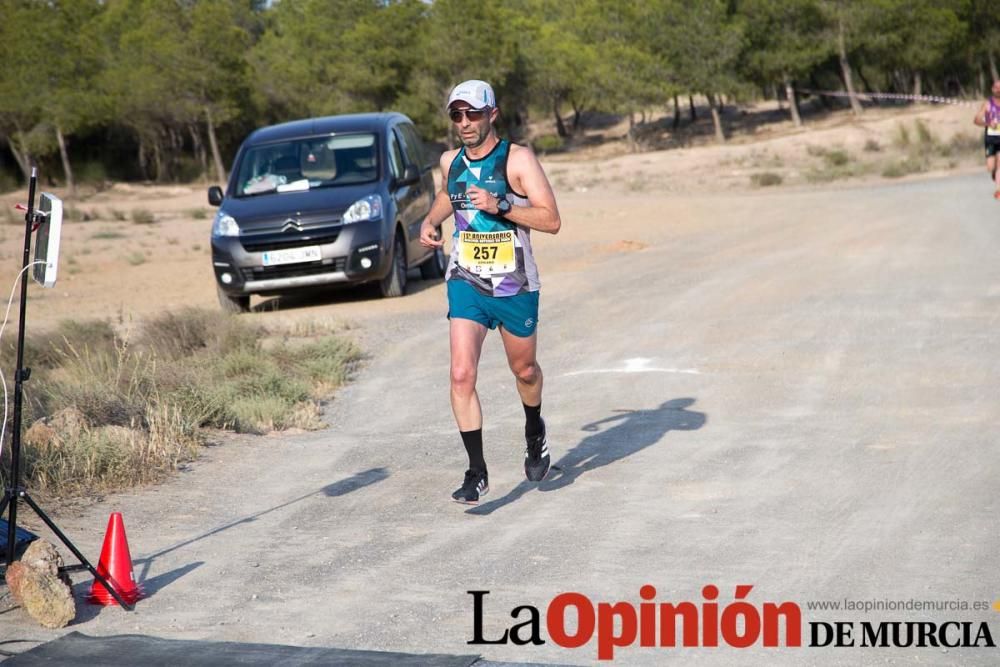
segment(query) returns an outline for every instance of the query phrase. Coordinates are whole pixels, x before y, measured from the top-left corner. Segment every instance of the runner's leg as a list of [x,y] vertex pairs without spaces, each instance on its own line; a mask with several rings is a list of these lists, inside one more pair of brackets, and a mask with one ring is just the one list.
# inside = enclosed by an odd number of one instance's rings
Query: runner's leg
[[478,366],[484,340],[488,330],[485,326],[472,320],[452,317],[450,322],[451,370],[451,402],[454,415],[460,431],[470,431],[482,428],[482,417],[481,408],[476,388]]
[[451,364],[451,400],[453,411],[469,461],[469,465],[462,486],[452,493],[452,498],[460,503],[475,504],[489,491],[487,470],[483,452],[481,407],[476,389],[477,371],[484,340],[488,330],[484,325],[473,320],[451,317],[450,322]]
[[544,479],[550,467],[550,456],[547,444],[545,425],[540,413],[542,396],[543,374],[536,358],[537,334],[533,333],[526,337],[518,337],[501,326],[501,334],[509,365],[515,376],[517,389],[523,404],[526,418],[525,433],[526,445],[524,467],[526,476],[529,481],[538,482]]
[[527,337],[520,337],[513,334],[501,326],[500,330],[509,366],[515,376],[517,389],[523,404],[530,406],[537,406],[541,404],[543,380],[542,371],[536,360],[537,333]]

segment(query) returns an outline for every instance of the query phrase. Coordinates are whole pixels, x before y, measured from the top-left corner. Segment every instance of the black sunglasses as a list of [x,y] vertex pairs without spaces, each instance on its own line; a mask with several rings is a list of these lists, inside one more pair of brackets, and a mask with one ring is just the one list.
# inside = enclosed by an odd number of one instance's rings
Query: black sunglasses
[[457,124],[462,122],[463,116],[471,122],[478,122],[490,111],[490,107],[485,107],[482,109],[451,109],[448,114],[452,122]]

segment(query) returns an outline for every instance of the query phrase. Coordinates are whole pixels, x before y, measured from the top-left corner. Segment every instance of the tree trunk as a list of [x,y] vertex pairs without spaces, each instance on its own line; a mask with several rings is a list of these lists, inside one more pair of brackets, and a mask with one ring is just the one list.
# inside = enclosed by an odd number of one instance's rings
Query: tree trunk
[[31,169],[35,166],[35,162],[27,146],[22,129],[19,123],[15,122],[15,131],[17,143],[20,147],[20,152],[21,160],[18,161],[22,166],[22,170],[26,180],[31,178]]
[[160,182],[163,177],[163,171],[162,154],[159,137],[154,137],[153,142],[153,153],[155,173],[154,178],[155,182]]
[[182,152],[183,144],[180,134],[173,126],[168,129],[168,142],[169,152],[167,158],[167,163],[168,179],[176,181],[181,173],[181,164],[180,160]]
[[986,89],[985,72],[981,60],[977,59],[978,78],[977,95],[980,98],[985,97],[987,88]]
[[560,105],[558,100],[553,102],[553,112],[556,123],[557,135],[562,138],[568,137],[568,132],[560,112]]
[[205,107],[207,130],[210,147],[218,181],[221,185],[225,185],[227,181],[225,168],[224,168],[216,137],[215,129],[210,107]]
[[862,106],[859,101],[856,94],[853,83],[851,70],[847,55],[843,19],[844,18],[840,18],[838,28],[838,50],[839,60],[845,85],[849,98],[852,111],[856,115],[861,115],[863,111]]
[[62,164],[66,181],[66,185],[70,196],[75,196],[76,192],[74,176],[68,155],[65,138],[61,130],[61,127],[57,124],[55,128]]
[[[859,64],[857,68],[858,77],[860,78],[865,91],[878,93],[879,91],[870,84],[864,75],[863,68]],[[871,100],[875,106],[881,106],[880,100],[876,97],[872,97]]]
[[709,94],[707,96],[713,122],[716,141],[723,144],[726,140],[722,126],[720,113],[713,95]]
[[571,100],[571,104],[573,109],[574,114],[573,119],[573,129],[574,135],[582,131],[582,108],[575,102]]
[[1000,74],[998,71],[995,58],[992,49],[988,49],[987,52],[990,71],[993,81],[1000,80]]
[[149,176],[147,168],[148,165],[147,160],[147,152],[144,138],[140,135],[138,143],[138,148],[137,155],[140,172],[143,178],[148,180]]
[[678,95],[677,97],[676,93],[673,97],[673,117],[672,128],[675,132],[679,126],[680,120],[680,116]]
[[209,179],[208,174],[208,170],[207,157],[204,145],[200,137],[196,124],[189,124],[188,127],[192,142],[192,146],[201,169],[201,173],[205,183],[208,184]]
[[919,98],[922,94],[922,77],[920,71],[914,72],[914,76],[913,95]]
[[23,155],[19,150],[12,137],[7,136],[7,140],[8,146],[14,158],[26,181],[30,178],[30,171],[29,156]]
[[783,110],[784,105],[784,101],[781,94],[778,84],[772,84],[772,93],[777,103],[779,111]]
[[897,93],[905,92],[907,87],[905,75],[899,70],[894,70],[891,77],[892,83],[890,90],[890,92]]
[[693,96],[689,94],[689,101],[690,119],[692,123],[696,121],[696,113],[695,106],[693,100]]
[[[826,95],[819,94],[814,97],[818,100],[825,110],[831,110],[833,107],[831,102]],[[817,79],[816,80],[815,72],[810,72],[810,87],[815,90],[820,90],[821,86]]]
[[629,127],[627,134],[627,145],[629,152],[633,153],[637,152],[637,144],[635,138],[635,125],[634,112],[628,111]]
[[784,80],[785,94],[789,102],[789,107],[792,119],[795,127],[801,127],[803,123],[800,114],[796,94],[793,83],[789,76],[785,75]]

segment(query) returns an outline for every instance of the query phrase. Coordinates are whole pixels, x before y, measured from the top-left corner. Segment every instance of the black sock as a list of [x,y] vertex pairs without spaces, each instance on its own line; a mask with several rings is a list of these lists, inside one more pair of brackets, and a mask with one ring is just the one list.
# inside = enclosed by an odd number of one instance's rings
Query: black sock
[[531,437],[540,434],[544,428],[541,420],[541,403],[537,406],[531,406],[522,403],[526,417],[525,432],[526,437]]
[[483,453],[483,447],[482,428],[471,431],[459,431],[469,458],[469,468],[475,470],[486,472],[487,468]]

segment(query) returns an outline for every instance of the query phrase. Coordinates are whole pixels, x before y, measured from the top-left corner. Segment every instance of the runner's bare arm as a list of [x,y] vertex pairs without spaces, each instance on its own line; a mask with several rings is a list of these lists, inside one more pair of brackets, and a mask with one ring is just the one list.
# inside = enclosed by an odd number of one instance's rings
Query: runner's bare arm
[[983,127],[987,127],[986,118],[988,107],[988,103],[984,103],[979,112],[974,119],[974,124]]
[[[561,226],[561,220],[553,192],[541,166],[533,152],[528,148],[512,145],[509,153],[507,169],[509,184],[512,189],[526,195],[530,206],[515,206],[503,217],[516,224],[546,233],[556,234]],[[494,214],[498,213],[495,199],[484,190],[470,186],[468,190],[472,202],[481,210]]]
[[420,232],[420,243],[426,247],[442,247],[444,242],[440,237],[438,231],[444,222],[453,213],[450,198],[447,192],[447,176],[448,169],[458,150],[445,151],[442,156],[439,164],[442,176],[442,185],[436,194],[430,210],[421,225]]

